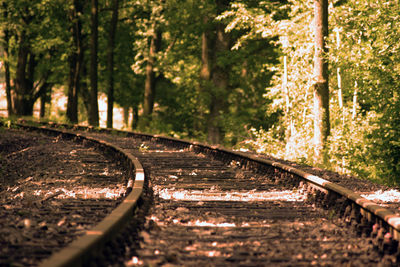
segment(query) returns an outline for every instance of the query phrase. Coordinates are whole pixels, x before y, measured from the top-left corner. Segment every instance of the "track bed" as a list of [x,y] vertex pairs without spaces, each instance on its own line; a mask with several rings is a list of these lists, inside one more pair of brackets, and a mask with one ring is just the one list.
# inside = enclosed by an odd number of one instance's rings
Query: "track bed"
[[[142,162],[153,192],[149,198],[153,199],[142,226],[136,234],[141,242],[126,241],[122,238],[108,247],[108,254],[97,264],[114,265],[125,264],[129,266],[143,265],[152,266],[171,265],[182,266],[276,266],[342,265],[353,264],[359,266],[373,266],[381,262],[381,256],[373,247],[371,239],[358,236],[346,221],[334,216],[334,212],[321,209],[307,199],[307,193],[297,188],[285,185],[267,175],[238,168],[236,163],[227,164],[204,155],[195,153],[186,149],[170,147],[141,139],[116,137],[109,138],[105,135],[93,134],[99,138],[103,138],[115,143],[132,153]],[[134,235],[131,228],[121,236]]]
[[[2,171],[1,198],[1,265],[34,266],[44,259],[41,266],[153,266],[326,266],[396,266],[399,257],[397,241],[392,237],[398,233],[392,228],[397,219],[396,214],[368,201],[344,188],[340,188],[320,178],[291,168],[272,161],[258,161],[240,154],[183,141],[141,134],[127,133],[115,134],[94,132],[41,130],[55,137],[30,133],[28,138],[22,132],[18,138],[1,138],[2,155],[1,160]],[[355,180],[351,187],[360,192],[374,191],[378,188]],[[53,253],[82,235],[59,253]],[[366,213],[368,209],[378,209],[374,214]],[[28,125],[26,128],[40,130]],[[363,204],[362,209],[354,203]]]

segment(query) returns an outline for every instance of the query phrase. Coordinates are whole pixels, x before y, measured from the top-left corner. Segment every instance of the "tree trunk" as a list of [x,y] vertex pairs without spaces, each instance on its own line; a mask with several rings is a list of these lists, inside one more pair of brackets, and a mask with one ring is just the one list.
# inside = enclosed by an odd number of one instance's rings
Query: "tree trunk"
[[33,111],[29,114],[29,112],[25,112],[24,108],[25,106],[24,102],[26,91],[26,69],[28,58],[29,49],[26,44],[25,35],[24,30],[19,37],[19,45],[17,57],[17,62],[16,75],[14,83],[15,85],[14,107],[14,111],[18,116],[29,115],[32,115]]
[[42,55],[35,55],[31,53],[30,48],[27,42],[25,32],[21,32],[19,43],[17,65],[16,75],[14,83],[15,85],[15,92],[13,101],[14,107],[14,113],[18,116],[33,116],[33,107],[36,100],[47,93],[52,84],[47,82],[48,77],[51,75],[51,71],[47,71],[35,86],[35,70],[37,66],[37,62],[42,59]]
[[[80,80],[79,91],[79,95],[83,101],[87,117],[89,116],[90,108],[90,92],[88,86],[87,80],[83,78]],[[86,58],[84,58],[82,64],[81,73],[81,77],[87,77],[88,73],[88,67],[87,65],[88,63]]]
[[[208,16],[204,15],[203,19],[203,23],[204,29],[201,35],[201,67],[199,75],[199,85],[197,95],[198,93],[198,102],[201,103],[201,95],[204,95],[204,93],[210,93],[211,89],[210,87],[211,83],[211,71],[212,51],[210,50],[211,40],[212,31],[210,25],[210,20]],[[193,130],[199,132],[203,132],[207,131],[208,121],[208,115],[206,115],[203,109],[199,109],[197,116],[193,123]]]
[[119,0],[112,0],[112,16],[110,25],[107,52],[107,65],[108,85],[107,98],[108,96],[107,107],[107,128],[113,128],[113,117],[114,95],[114,57],[115,37],[117,26],[118,18]]
[[[4,68],[5,74],[5,86],[7,103],[7,107],[8,117],[12,116],[13,114],[13,106],[11,92],[11,81],[10,74],[9,53],[9,46],[10,34],[8,29],[8,25],[4,25],[3,36],[4,40],[3,45]],[[2,7],[4,11],[3,13],[3,17],[5,21],[9,21],[8,20],[7,2],[3,2],[3,7]]]
[[[218,64],[218,55],[222,52],[229,51],[229,47],[230,39],[229,35],[225,31],[225,26],[220,23],[216,23],[216,33],[214,45],[212,49],[215,54],[212,58],[213,60],[212,64],[211,79],[214,88],[211,91],[211,100],[209,110],[210,110],[209,117],[207,121],[208,137],[208,141],[212,144],[216,144],[221,142],[222,138],[222,128],[221,113],[225,107],[228,92],[229,78],[227,67],[222,65]],[[225,3],[217,1],[217,5],[220,10],[224,10]]]
[[44,118],[46,114],[46,103],[49,103],[51,99],[51,88],[52,84],[47,82],[44,82],[39,90],[40,94],[40,118]]
[[40,111],[39,116],[40,118],[44,118],[45,117],[46,109],[46,96],[44,95],[43,94],[40,98]]
[[138,105],[136,105],[132,107],[132,114],[133,112],[132,121],[132,130],[135,130],[138,126],[139,116]]
[[13,102],[14,106],[14,113],[18,116],[33,116],[33,106],[35,100],[33,96],[33,79],[34,71],[36,64],[35,60],[34,55],[30,53],[28,42],[25,31],[22,31],[19,37],[19,45],[17,57],[17,65],[15,81],[15,94]]
[[314,3],[315,29],[315,46],[314,69],[315,80],[314,89],[314,159],[321,164],[323,161],[322,153],[326,145],[327,138],[330,133],[329,102],[328,71],[328,62],[326,56],[328,51],[325,41],[328,35],[328,0],[315,0]]
[[9,68],[8,58],[8,52],[5,61],[4,60],[5,75],[6,94],[7,104],[8,117],[12,116],[13,114],[13,106],[11,89],[10,66]]
[[91,30],[90,53],[91,57],[90,66],[90,88],[91,86],[90,94],[90,107],[88,117],[88,121],[89,125],[94,126],[99,126],[99,121],[98,98],[98,72],[97,74],[98,66],[97,58],[98,50],[98,0],[91,0]]
[[[219,22],[214,22],[212,17],[205,16],[203,19],[203,23],[206,27],[202,34],[201,55],[202,64],[200,72],[201,90],[205,91],[209,94],[210,98],[209,106],[208,107],[209,111],[207,119],[207,138],[209,143],[214,144],[220,143],[223,138],[221,114],[226,106],[226,100],[228,93],[229,78],[227,66],[222,65],[219,62],[219,56],[230,49],[230,36],[225,31],[225,25]],[[223,0],[216,0],[217,15],[224,11],[229,4],[229,1]],[[213,25],[206,25],[210,23]]]
[[70,61],[69,85],[68,92],[67,115],[67,119],[72,123],[78,123],[78,97],[80,84],[81,70],[83,62],[83,43],[81,31],[82,29],[82,24],[78,14],[83,12],[83,4],[78,0],[74,0],[73,10],[72,10],[70,15],[71,27],[71,32],[74,46],[73,49],[74,50],[70,56],[69,63]]
[[358,88],[358,84],[356,80],[354,85],[355,89],[354,87],[353,99],[352,114],[352,120],[354,121],[356,117],[357,113],[357,98]]
[[156,89],[156,80],[154,70],[155,60],[157,52],[160,50],[161,40],[161,32],[157,28],[156,22],[155,24],[154,22],[153,27],[154,32],[150,43],[148,60],[147,61],[146,72],[145,87],[143,109],[143,116],[142,125],[147,127],[151,119],[151,115],[153,111],[154,103],[156,92],[155,87]]
[[124,106],[123,109],[123,118],[124,128],[128,128],[129,127],[129,123],[130,107],[128,106]]
[[[204,81],[209,81],[210,79],[210,73],[211,69],[210,62],[210,49],[209,44],[210,42],[209,33],[206,29],[202,34],[202,41],[201,48],[202,46],[201,54],[201,58],[202,64],[200,74],[200,78]],[[209,19],[205,16],[203,19],[203,24],[206,25],[209,23]]]
[[[4,61],[5,79],[7,106],[8,117],[12,116],[13,114],[13,107],[11,91],[11,80],[10,75],[9,54],[9,32],[6,28],[4,31],[4,45],[3,50]],[[5,17],[7,17],[6,14]]]
[[77,71],[76,66],[77,68],[77,57],[76,52],[72,52],[72,53],[69,58],[69,66],[70,70],[69,71],[69,80],[68,93],[67,108],[66,112],[67,120],[71,123],[78,123],[78,86],[75,82],[75,78]]
[[220,110],[220,106],[217,97],[213,96],[212,97],[211,102],[209,108],[210,111],[207,123],[207,139],[210,144],[219,144],[221,141],[220,119],[220,113],[219,115]]

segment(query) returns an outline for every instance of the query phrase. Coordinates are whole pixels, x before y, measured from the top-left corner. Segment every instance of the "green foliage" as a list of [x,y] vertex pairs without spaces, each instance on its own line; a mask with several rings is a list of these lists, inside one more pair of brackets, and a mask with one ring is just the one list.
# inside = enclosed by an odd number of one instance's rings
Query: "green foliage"
[[[121,106],[139,108],[139,113],[143,99],[144,77],[148,54],[149,41],[154,29],[154,23],[162,32],[161,50],[156,57],[155,71],[158,82],[154,114],[150,127],[142,130],[167,133],[171,135],[205,140],[207,131],[207,120],[214,89],[203,89],[199,77],[201,62],[201,33],[214,22],[214,17],[223,12],[213,0],[204,2],[169,0],[160,2],[152,0],[144,1],[121,1],[120,18],[117,29],[115,55],[115,101]],[[264,101],[264,89],[270,82],[273,72],[270,67],[276,63],[277,49],[272,45],[273,38],[258,32],[253,34],[253,39],[248,38],[245,30],[231,28],[232,41],[245,40],[246,45],[238,49],[217,54],[216,64],[229,71],[229,91],[220,93],[226,98],[226,104],[221,111],[224,118],[221,127],[225,135],[227,144],[234,144],[248,135],[246,128],[251,126],[269,128],[277,119],[277,112],[266,113],[272,100]],[[15,77],[15,65],[18,47],[17,36],[23,29],[27,34],[32,53],[39,59],[35,75],[35,84],[50,70],[49,82],[65,88],[61,91],[67,92],[69,64],[68,60],[72,50],[71,22],[69,16],[72,6],[71,2],[60,0],[23,1],[7,2],[8,18],[1,18],[1,27],[10,29],[13,34],[10,43],[12,53],[12,76]],[[107,34],[111,13],[107,7],[107,1],[100,1],[99,42],[99,91],[105,91],[105,77]],[[247,2],[251,14],[256,17],[262,12],[268,13],[271,17],[283,14],[276,3],[260,2]],[[82,14],[78,14],[82,22],[85,64],[89,64],[88,38],[90,31],[90,4],[85,4]],[[87,90],[88,79],[86,70],[81,78],[82,91]],[[238,6],[233,4],[228,12],[239,12]],[[85,120],[87,115],[83,112],[79,112],[79,121]],[[59,110],[55,119],[65,116],[64,112]],[[84,110],[84,101],[79,99],[80,110]],[[220,20],[228,22],[232,17],[228,15]],[[211,19],[206,25],[203,20],[206,15]],[[28,17],[29,23],[24,21]]]
[[253,128],[249,129],[249,138],[237,144],[234,148],[241,149],[248,149],[255,152],[260,153],[264,153],[272,156],[278,158],[284,158],[285,154],[285,140],[283,139],[282,128],[279,126],[273,126],[267,131],[263,129],[259,129]]
[[0,129],[3,130],[2,128],[4,127],[7,128],[11,128],[12,124],[12,122],[8,117],[8,119],[1,117],[0,118]]
[[[229,72],[229,88],[227,92],[218,90],[212,84],[204,85],[199,76],[201,64],[201,37],[202,31],[211,25],[204,23],[202,17],[207,16],[211,17],[217,12],[215,3],[209,2],[199,3],[195,1],[171,1],[165,2],[162,18],[157,19],[163,31],[163,41],[162,48],[158,55],[156,71],[159,76],[157,88],[156,103],[150,128],[141,130],[166,133],[174,136],[187,138],[206,139],[207,127],[207,119],[209,115],[209,107],[214,94],[223,95],[226,102],[221,109],[221,114],[224,118],[219,125],[225,137],[224,143],[231,146],[249,136],[246,127],[252,126],[269,128],[277,119],[277,112],[266,113],[271,101],[265,101],[263,96],[272,76],[271,66],[277,62],[277,49],[272,43],[272,37],[258,35],[257,39],[246,41],[247,46],[217,54],[216,64]],[[136,74],[143,74],[146,58],[144,47],[148,45],[145,37],[148,30],[138,30],[138,36],[135,42],[135,50],[139,51],[133,68]],[[231,29],[231,40],[240,40],[244,34],[242,31]],[[152,26],[147,18],[143,18],[141,23],[148,27]],[[222,19],[227,23],[229,17]],[[147,14],[154,14],[149,11]]]
[[[400,167],[399,160],[400,151],[399,142],[400,134],[399,119],[400,107],[398,98],[400,85],[399,42],[400,33],[398,22],[400,12],[398,3],[394,1],[362,1],[357,3],[349,2],[335,9],[332,16],[331,22],[340,33],[341,41],[338,48],[336,43],[332,41],[331,58],[334,67],[338,67],[344,72],[342,81],[344,101],[350,104],[355,93],[358,97],[359,108],[356,118],[350,118],[349,111],[343,111],[344,123],[338,130],[338,136],[332,135],[332,140],[339,141],[344,147],[334,146],[330,148],[336,153],[332,160],[341,162],[340,167],[347,171],[385,183],[392,184],[399,184]],[[344,152],[345,147],[349,152]]]
[[[61,0],[50,1],[48,0],[40,1],[6,1],[4,5],[2,0],[0,4],[2,12],[7,12],[8,17],[1,16],[0,25],[1,30],[8,30],[10,34],[10,49],[12,58],[9,61],[13,71],[16,65],[16,60],[19,37],[23,31],[27,36],[26,40],[31,51],[37,57],[38,65],[36,68],[38,77],[44,76],[46,72],[50,71],[56,73],[63,70],[63,64],[66,58],[66,51],[68,51],[68,36],[65,30],[67,24],[66,16],[64,11],[67,7],[65,1]],[[57,75],[55,75],[49,80],[61,82],[56,77],[61,78]]]
[[[122,10],[120,16],[123,20],[118,23],[116,35],[116,47],[114,53],[115,68],[114,75],[115,100],[120,106],[127,107],[135,107],[139,105],[142,100],[142,90],[144,86],[144,77],[142,73],[137,74],[132,71],[132,65],[135,64],[135,53],[133,40],[137,38],[136,34],[137,26],[135,22],[129,19],[124,19],[134,15],[138,11],[134,9],[130,11],[126,10]],[[106,51],[105,46],[106,48],[107,37],[104,31],[103,34],[103,40],[100,45],[105,48],[100,49],[101,53],[99,57],[100,71],[99,87],[102,92],[106,91],[105,81]],[[107,26],[110,18],[105,16],[101,19],[105,26]]]
[[[366,0],[355,2],[348,1],[330,7],[330,25],[331,31],[329,41],[330,83],[331,99],[330,104],[332,129],[326,156],[330,159],[327,167],[343,173],[348,173],[390,184],[398,184],[400,171],[399,157],[400,153],[399,92],[399,30],[398,20],[400,12],[397,1],[383,1],[375,2]],[[257,35],[279,35],[280,39],[276,43],[281,49],[281,63],[275,66],[276,74],[265,96],[273,101],[267,112],[281,115],[277,124],[270,128],[253,127],[250,131],[252,137],[239,145],[278,157],[312,164],[313,116],[312,112],[313,56],[314,52],[312,24],[313,16],[313,1],[302,1],[292,0],[280,8],[289,17],[281,16],[282,20],[274,21],[271,17],[271,13],[261,9],[262,4],[251,6],[239,1],[232,5],[233,11],[226,12],[220,19],[232,18],[227,30],[240,30],[246,33],[237,43],[236,47],[246,47],[249,40],[255,39]],[[287,84],[284,83],[284,55],[287,60]]]
[[[137,108],[141,113],[146,66],[149,56],[149,43],[155,27],[163,33],[161,47],[156,56],[154,69],[157,80],[155,106],[150,125],[140,130],[205,141],[207,137],[207,122],[213,97],[217,95],[224,100],[218,117],[223,118],[218,126],[223,133],[225,145],[249,148],[281,158],[312,164],[313,142],[313,64],[313,0],[261,1],[231,0],[229,7],[224,10],[213,1],[176,0],[156,1],[122,0],[116,37],[115,58],[115,100],[120,106]],[[400,183],[400,56],[398,52],[400,47],[399,3],[393,0],[379,1],[362,0],[357,2],[337,0],[329,9],[330,29],[329,44],[331,134],[326,154],[331,169],[344,173],[349,173],[390,184]],[[34,76],[35,86],[45,79],[65,91],[68,83],[68,59],[72,51],[71,25],[68,16],[72,3],[64,0],[4,1],[0,2],[0,29],[9,31],[11,77],[15,78],[20,36],[25,32],[30,51],[37,60]],[[228,89],[219,90],[212,81],[205,82],[200,76],[202,64],[202,33],[218,24],[223,23],[229,36],[231,50],[215,53],[213,70],[217,66],[228,74]],[[100,1],[99,50],[99,90],[105,92],[106,87],[105,73],[108,24],[111,16],[106,1]],[[90,30],[90,5],[86,4],[83,13],[79,15],[83,24],[83,42],[88,46]],[[87,74],[83,73],[82,90],[86,89]],[[287,64],[287,82],[284,67],[285,59]],[[87,49],[84,58],[88,63],[89,55]],[[80,120],[85,120],[85,114],[80,112]],[[215,41],[216,36],[210,36],[210,42]],[[66,115],[59,111],[58,117]],[[85,105],[80,98],[80,107]]]
[[[266,103],[272,102],[264,111],[275,119],[269,121],[275,123],[275,127],[256,126],[251,129],[253,140],[246,142],[252,145],[259,152],[263,151],[285,159],[307,161],[312,153],[312,131],[313,127],[312,112],[313,57],[314,51],[312,25],[312,1],[301,1],[293,0],[283,4],[261,2],[257,7],[250,7],[241,2],[233,5],[240,16],[236,17],[228,27],[246,30],[247,34],[235,45],[238,47],[243,46],[244,41],[248,42],[253,39],[261,37],[281,36],[272,40],[277,49],[281,50],[280,63],[270,59],[269,69],[275,72],[270,85],[264,94]],[[283,83],[284,69],[284,56],[287,61],[287,84]],[[234,13],[227,13],[226,17],[237,15]]]

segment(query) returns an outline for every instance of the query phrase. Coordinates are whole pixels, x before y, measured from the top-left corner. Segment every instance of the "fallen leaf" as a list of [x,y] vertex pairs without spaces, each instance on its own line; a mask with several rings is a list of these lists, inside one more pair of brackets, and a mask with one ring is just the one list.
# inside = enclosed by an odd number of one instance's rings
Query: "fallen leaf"
[[39,229],[46,230],[48,229],[47,224],[47,223],[48,222],[44,221],[38,224],[40,225],[37,225],[41,228]]
[[142,231],[140,234],[140,236],[144,239],[142,240],[146,243],[151,243],[152,239],[149,233],[145,231]]
[[59,227],[65,224],[67,217],[63,217],[57,224],[58,228]]
[[24,221],[24,227],[29,229],[30,228],[32,224],[30,219],[24,219],[23,223]]
[[179,207],[175,210],[178,212],[189,212],[189,209],[188,209],[184,207]]

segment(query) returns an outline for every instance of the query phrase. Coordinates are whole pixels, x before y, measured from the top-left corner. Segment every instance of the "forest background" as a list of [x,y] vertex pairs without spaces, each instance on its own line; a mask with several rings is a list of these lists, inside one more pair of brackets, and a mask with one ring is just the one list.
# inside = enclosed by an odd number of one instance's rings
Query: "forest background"
[[[3,89],[7,98],[7,110],[10,117],[32,116],[35,102],[40,101],[40,118],[99,126],[98,93],[108,96],[107,128],[113,126],[113,106],[122,107],[127,118],[130,113],[134,119],[125,120],[125,128],[220,144],[239,149],[247,148],[276,157],[322,167],[392,185],[400,183],[400,63],[399,43],[400,31],[400,10],[398,1],[344,0],[329,1],[325,0],[238,1],[218,0],[140,0],[23,0],[13,1],[1,0],[0,6],[1,53]],[[328,135],[324,141],[322,161],[315,157],[314,128],[315,116],[315,40],[316,30],[314,6],[316,2],[327,5],[329,30],[325,32],[323,60],[328,63],[329,91]],[[65,110],[51,117],[51,97],[55,92],[60,92],[68,98]]]

